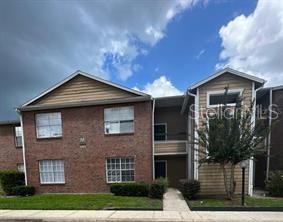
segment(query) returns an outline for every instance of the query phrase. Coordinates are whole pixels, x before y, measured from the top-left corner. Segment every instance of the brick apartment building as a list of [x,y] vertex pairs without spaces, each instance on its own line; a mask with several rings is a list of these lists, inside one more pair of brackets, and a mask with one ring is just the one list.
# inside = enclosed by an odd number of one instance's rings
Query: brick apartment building
[[[225,85],[229,84],[229,94],[232,106],[237,95],[244,95],[244,104],[249,105],[252,100],[264,94],[262,90],[265,80],[227,68],[216,73],[204,80],[188,88],[184,95],[169,97],[153,98],[147,94],[124,87],[80,71],[76,72],[67,78],[18,108],[20,122],[8,122],[0,124],[0,170],[7,169],[17,169],[25,171],[26,183],[35,187],[37,192],[74,193],[109,192],[109,184],[120,182],[150,182],[154,179],[160,177],[167,177],[171,186],[180,187],[180,180],[188,178],[198,179],[201,183],[201,194],[207,195],[224,194],[223,178],[221,168],[216,165],[198,165],[199,154],[198,150],[203,148],[192,144],[192,140],[197,136],[196,129],[205,119],[199,107],[210,109],[220,104],[223,98]],[[259,164],[251,160],[247,176],[247,191],[251,195],[256,178],[260,178],[259,173],[255,169],[260,168]],[[241,183],[240,168],[236,168],[235,174],[237,183]],[[22,135],[22,148],[15,148],[19,142]],[[263,158],[262,164],[267,164],[268,160]],[[192,107],[194,107],[194,120],[192,116]],[[266,144],[274,144],[270,139]],[[23,131],[17,127],[21,125]],[[269,151],[273,148],[268,145]],[[236,192],[240,192],[238,187]]]

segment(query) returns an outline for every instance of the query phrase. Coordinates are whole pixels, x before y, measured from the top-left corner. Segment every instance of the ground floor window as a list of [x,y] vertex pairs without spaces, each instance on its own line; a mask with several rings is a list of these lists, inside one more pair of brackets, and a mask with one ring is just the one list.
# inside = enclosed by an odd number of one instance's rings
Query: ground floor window
[[40,163],[39,164],[40,180],[41,184],[60,183],[65,183],[64,166],[64,161],[62,160],[42,160],[38,162]]
[[18,172],[24,172],[24,164],[23,163],[19,163],[18,162],[17,167]]
[[134,181],[135,171],[135,162],[133,157],[126,157],[118,158],[114,157],[116,158],[107,158],[106,162],[106,171],[107,181],[108,183],[123,182],[129,182]]

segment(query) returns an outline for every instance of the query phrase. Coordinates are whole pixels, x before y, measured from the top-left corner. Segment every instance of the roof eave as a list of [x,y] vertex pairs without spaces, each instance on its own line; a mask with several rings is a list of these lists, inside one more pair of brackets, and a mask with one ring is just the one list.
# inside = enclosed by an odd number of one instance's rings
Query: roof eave
[[236,75],[240,77],[245,78],[258,83],[262,85],[264,85],[266,82],[266,80],[242,72],[232,69],[228,67],[228,68],[223,69],[210,76],[203,80],[193,85],[188,88],[189,91],[193,90],[206,83],[223,74],[228,72],[229,73]]
[[56,109],[67,108],[80,107],[89,106],[108,105],[115,104],[130,103],[147,101],[151,101],[152,99],[153,98],[150,96],[145,97],[145,96],[142,97],[132,97],[120,99],[114,99],[94,101],[87,101],[70,103],[50,104],[41,105],[37,105],[21,107],[17,108],[17,110],[21,112],[24,111],[32,111],[41,110]]
[[0,125],[19,125],[20,123],[20,121],[18,120],[9,120],[7,121],[0,121]]

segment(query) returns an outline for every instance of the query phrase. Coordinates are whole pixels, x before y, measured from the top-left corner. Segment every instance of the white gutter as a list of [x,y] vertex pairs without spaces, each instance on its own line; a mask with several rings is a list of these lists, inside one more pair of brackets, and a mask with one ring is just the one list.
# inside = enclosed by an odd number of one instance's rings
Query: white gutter
[[155,152],[155,148],[154,133],[154,123],[155,107],[155,100],[153,97],[152,113],[152,176],[154,181],[155,177],[155,161],[154,156]]
[[[270,157],[271,141],[271,131],[269,131],[267,145],[267,155],[266,172],[266,179],[267,181],[269,177],[270,165]],[[269,95],[269,129],[270,129],[272,122],[272,113],[270,109],[271,109],[273,101],[273,90],[271,87]]]
[[22,130],[22,149],[23,159],[24,169],[25,181],[25,185],[27,185],[27,170],[26,165],[25,150],[25,142],[23,122],[22,115],[20,111],[18,109],[17,111],[20,116],[20,122]]
[[[195,122],[196,126],[194,127],[198,128],[199,122],[199,103],[199,90],[197,87],[197,93],[196,95],[187,91],[187,95],[192,96],[194,97],[195,103],[195,115],[196,113],[195,120],[196,120]],[[194,179],[198,180],[198,152],[199,146],[197,145],[195,145],[194,154]],[[198,138],[198,134],[196,130],[194,128],[194,134],[196,140]],[[190,152],[187,152],[191,154],[192,153],[191,150],[192,145],[190,145]],[[188,121],[190,121],[189,118],[188,116]],[[190,140],[192,139],[190,135]],[[189,160],[190,164],[192,164],[191,161],[190,162]],[[191,144],[191,141],[190,142]]]

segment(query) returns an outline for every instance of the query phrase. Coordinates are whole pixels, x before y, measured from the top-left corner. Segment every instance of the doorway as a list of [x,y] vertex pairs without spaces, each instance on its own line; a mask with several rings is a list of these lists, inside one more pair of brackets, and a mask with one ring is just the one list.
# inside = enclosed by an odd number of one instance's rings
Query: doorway
[[155,162],[155,179],[157,179],[161,177],[166,178],[167,178],[167,161],[165,160],[158,160],[156,161]]

